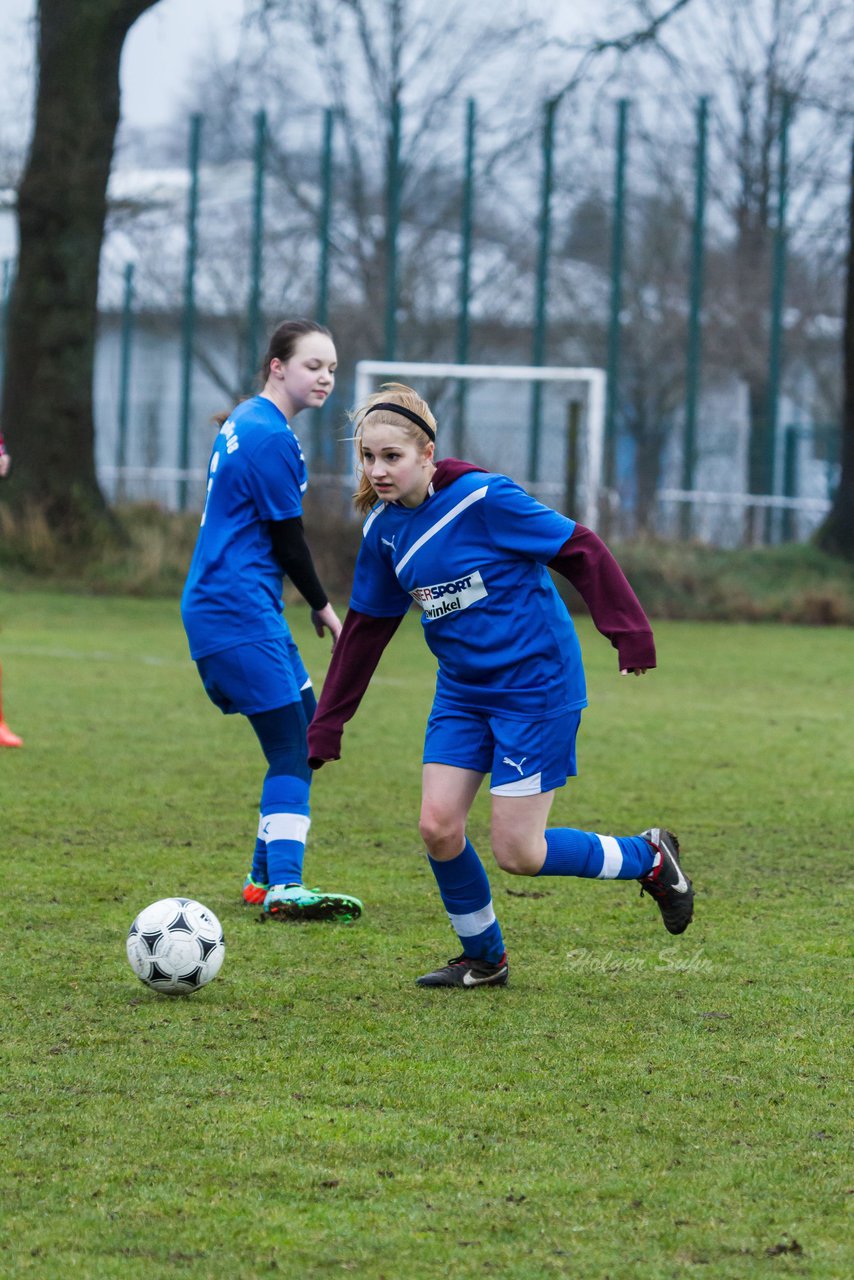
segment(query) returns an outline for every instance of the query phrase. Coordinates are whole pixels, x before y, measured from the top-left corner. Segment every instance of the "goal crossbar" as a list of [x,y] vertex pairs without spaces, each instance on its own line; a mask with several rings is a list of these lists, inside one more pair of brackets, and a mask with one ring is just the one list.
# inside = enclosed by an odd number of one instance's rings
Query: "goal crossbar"
[[357,362],[355,370],[355,400],[359,405],[371,394],[373,380],[384,375],[465,380],[564,383],[584,384],[585,394],[581,400],[586,420],[585,427],[586,444],[581,516],[585,524],[594,529],[598,523],[604,441],[606,375],[603,369],[589,367],[561,367],[506,365],[486,365],[363,359]]

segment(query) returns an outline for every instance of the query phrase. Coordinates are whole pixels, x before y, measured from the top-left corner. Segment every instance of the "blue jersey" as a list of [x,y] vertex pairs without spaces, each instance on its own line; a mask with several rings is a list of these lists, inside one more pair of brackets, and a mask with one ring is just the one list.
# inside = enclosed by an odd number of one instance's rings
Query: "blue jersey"
[[307,475],[301,447],[282,412],[268,398],[257,396],[236,406],[216,437],[210,458],[206,500],[199,534],[182,597],[181,612],[194,660],[242,643],[283,636],[282,607],[283,571],[273,549],[268,523],[301,516]]
[[438,661],[436,705],[489,712],[511,718],[549,717],[586,706],[586,690],[580,648],[573,623],[545,567],[571,536],[576,523],[534,500],[507,477],[472,470],[432,493],[415,509],[392,503],[375,507],[365,522],[350,604],[351,609],[376,617],[401,616],[413,601],[421,608],[425,640]]

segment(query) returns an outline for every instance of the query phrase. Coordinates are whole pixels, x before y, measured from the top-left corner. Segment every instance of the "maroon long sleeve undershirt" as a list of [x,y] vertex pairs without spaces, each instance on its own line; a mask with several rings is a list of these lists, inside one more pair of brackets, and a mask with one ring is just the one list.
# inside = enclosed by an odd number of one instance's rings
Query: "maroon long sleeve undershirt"
[[614,557],[603,541],[592,531],[577,523],[572,535],[548,565],[568,580],[578,591],[587,606],[595,626],[617,648],[620,670],[656,667],[656,654],[651,626],[635,594]]
[[384,650],[402,621],[402,616],[377,618],[349,609],[336,644],[317,708],[308,729],[308,752],[310,768],[318,768],[325,760],[340,759],[340,747],[344,724],[354,715],[368,686]]
[[[651,668],[657,664],[651,626],[635,594],[611,552],[594,532],[577,523],[574,532],[548,565],[574,585],[587,606],[595,626],[617,649],[620,669]],[[326,760],[339,759],[344,724],[354,716],[385,648],[400,625],[402,617],[377,618],[350,609],[337,642],[316,711],[308,730],[309,765],[316,769]],[[444,487],[466,471],[481,469],[452,458],[440,461],[433,479],[434,490]]]

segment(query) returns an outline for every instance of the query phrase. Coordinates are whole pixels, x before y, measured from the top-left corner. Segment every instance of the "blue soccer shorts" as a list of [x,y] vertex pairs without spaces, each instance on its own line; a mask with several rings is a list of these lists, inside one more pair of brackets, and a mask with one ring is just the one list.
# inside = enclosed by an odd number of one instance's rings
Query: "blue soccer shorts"
[[211,700],[225,714],[241,713],[250,716],[301,701],[303,689],[310,687],[311,681],[292,636],[286,631],[281,637],[239,645],[199,659],[196,664],[206,691]]
[[551,719],[521,720],[500,717],[485,713],[453,711],[434,706],[427,723],[423,762],[442,764],[491,775],[490,790],[493,795],[524,796],[548,792],[565,785],[566,779],[576,775],[576,739],[581,717],[580,710],[570,711]]

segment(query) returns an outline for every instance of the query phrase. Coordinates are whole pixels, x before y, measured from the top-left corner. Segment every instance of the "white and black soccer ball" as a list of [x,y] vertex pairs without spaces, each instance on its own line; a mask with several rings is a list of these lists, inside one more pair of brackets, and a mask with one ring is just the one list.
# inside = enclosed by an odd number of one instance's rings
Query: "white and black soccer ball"
[[214,913],[197,901],[180,896],[158,900],[140,912],[131,925],[127,938],[127,954],[130,965],[142,982],[154,990],[169,995],[189,994],[208,984],[219,972],[226,954],[222,927]]

